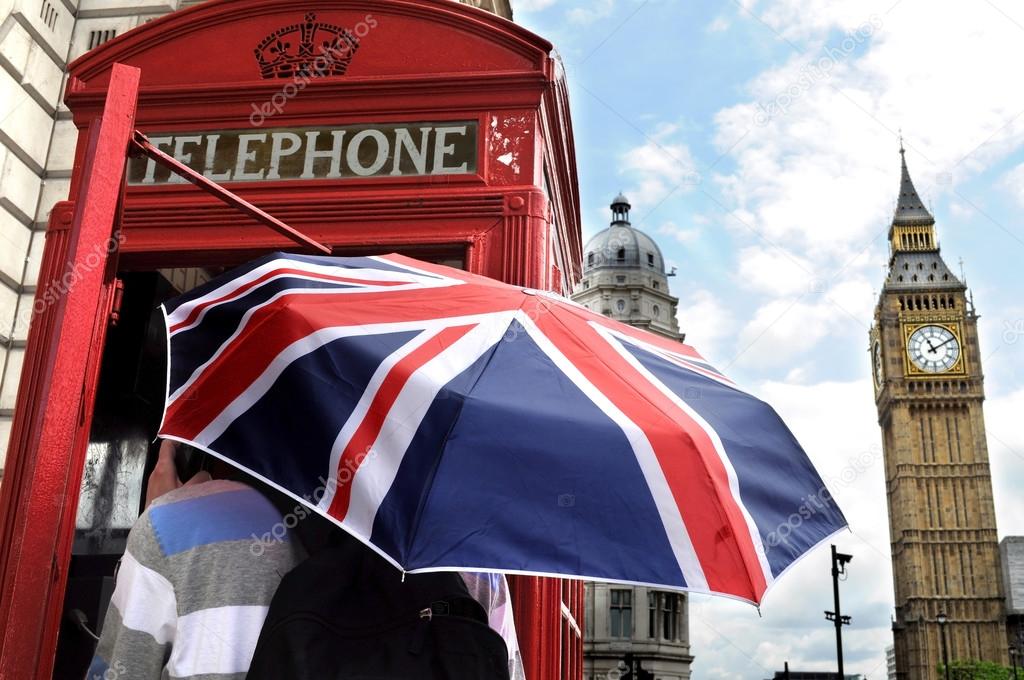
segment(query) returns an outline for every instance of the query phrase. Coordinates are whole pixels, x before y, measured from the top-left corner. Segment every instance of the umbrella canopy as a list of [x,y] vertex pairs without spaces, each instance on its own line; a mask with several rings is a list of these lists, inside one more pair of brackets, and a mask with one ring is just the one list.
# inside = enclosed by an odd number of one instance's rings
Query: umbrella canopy
[[451,569],[567,576],[721,594],[757,603],[774,580],[801,555],[845,525],[845,519],[795,438],[771,407],[737,387],[688,346],[608,319],[561,297],[397,255],[342,258],[277,254],[253,261],[165,305],[169,347],[168,392],[161,436],[191,444],[236,464],[325,515],[407,572]]

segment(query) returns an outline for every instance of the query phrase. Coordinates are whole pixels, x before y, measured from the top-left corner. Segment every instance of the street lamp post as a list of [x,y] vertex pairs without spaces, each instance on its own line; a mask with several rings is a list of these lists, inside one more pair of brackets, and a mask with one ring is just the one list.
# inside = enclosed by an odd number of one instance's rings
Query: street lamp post
[[948,621],[947,617],[945,613],[939,613],[937,616],[937,621],[940,625],[941,637],[941,644],[945,676],[945,680],[950,680],[950,672],[948,656],[948,647],[946,629]]
[[1017,680],[1017,658],[1019,654],[1018,650],[1014,647],[1010,647],[1009,652],[1011,658],[1013,671],[1013,680]]
[[847,615],[842,615],[840,607],[839,582],[839,577],[846,574],[846,565],[852,561],[852,555],[837,552],[836,545],[831,545],[832,563],[832,574],[834,597],[834,611],[825,611],[826,620],[834,622],[836,633],[837,659],[837,680],[845,680],[842,638],[842,626],[851,624],[851,617]]

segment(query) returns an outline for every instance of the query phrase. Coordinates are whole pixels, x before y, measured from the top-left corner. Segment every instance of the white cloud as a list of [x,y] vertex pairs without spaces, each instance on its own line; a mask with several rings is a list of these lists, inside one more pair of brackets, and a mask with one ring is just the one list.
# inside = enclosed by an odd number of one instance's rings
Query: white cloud
[[[862,278],[857,277],[828,284],[820,279],[811,281],[809,290],[801,294],[773,298],[761,305],[739,333],[738,354],[734,361],[741,366],[765,369],[785,367],[789,370],[797,369],[810,370],[813,357],[809,354],[818,344],[827,339],[836,340],[846,346],[849,334],[853,332],[864,338],[865,345],[873,308],[873,293],[870,282]],[[799,282],[798,278],[788,284],[795,288]]]
[[[892,0],[764,0],[746,5],[776,31],[810,50],[758,75],[748,85],[748,98],[716,114],[716,146],[736,163],[713,180],[736,217],[723,223],[749,245],[737,254],[736,269],[747,291],[762,298],[737,334],[741,366],[757,366],[780,382],[762,383],[755,391],[779,411],[826,479],[840,479],[862,455],[872,464],[834,490],[852,525],[854,535],[837,537],[836,543],[855,557],[841,591],[855,625],[844,631],[848,671],[885,678],[883,650],[891,641],[892,575],[879,433],[865,353],[858,381],[822,383],[816,359],[828,357],[849,366],[857,336],[865,347],[885,255],[885,238],[900,181],[896,131],[902,126],[907,136],[908,162],[918,190],[926,201],[946,196],[1024,144],[1024,90],[1007,91],[1001,65],[1024,61],[1022,29],[986,7],[904,0],[886,15]],[[831,608],[826,548],[820,548],[796,565],[766,598],[762,619],[738,605],[696,597],[691,619],[696,679],[725,680],[770,677],[787,659],[794,670],[834,670],[834,641],[820,611]],[[1024,320],[1019,343],[1009,344],[1000,337],[1023,313],[1003,309],[982,322],[990,396],[985,408],[1000,534],[1024,533],[1024,433],[1018,425],[1024,400],[1017,372],[1024,340]],[[840,31],[856,30],[875,13],[882,19],[869,38],[844,51]],[[1014,168],[1001,185],[1024,202],[1024,168]],[[953,201],[952,218],[971,218],[970,200]],[[805,267],[813,271],[811,291],[802,286]],[[739,9],[736,21],[753,21]]]
[[743,328],[739,335],[738,354],[735,361],[743,366],[776,367],[785,366],[792,368],[797,359],[809,360],[807,353],[831,331],[836,318],[836,311],[821,304],[807,301],[808,295],[796,298],[776,298],[761,306]]
[[707,359],[712,362],[723,359],[724,349],[721,345],[722,340],[731,337],[736,328],[736,321],[729,307],[707,290],[697,289],[680,299],[677,309],[677,318],[681,331],[686,334],[686,343],[692,345]]
[[615,7],[615,0],[593,0],[585,6],[576,7],[568,11],[567,16],[572,23],[588,24],[608,16],[612,13]]
[[1001,181],[1001,186],[1009,192],[1020,205],[1024,205],[1024,164],[1019,164],[1004,175]]
[[679,131],[674,125],[662,125],[645,143],[629,150],[621,158],[620,173],[631,179],[634,183],[627,193],[635,207],[650,211],[671,195],[681,195],[693,190],[701,181],[692,153],[686,144],[671,139]]
[[701,235],[701,230],[693,228],[688,229],[680,227],[673,221],[666,221],[657,228],[657,234],[669,236],[679,243],[686,244],[696,241]]
[[513,10],[526,12],[543,10],[555,4],[556,0],[515,0]]
[[986,428],[994,490],[993,489],[1000,538],[1007,535],[1024,535],[1024,496],[1019,492],[1024,485],[1024,428],[1020,428],[1020,419],[1024,406],[1024,389],[1019,389],[1006,395],[989,398],[985,404],[986,418]]
[[[738,207],[750,212],[753,225],[772,239],[835,256],[864,244],[886,228],[898,185],[897,129],[903,127],[907,135],[908,159],[918,188],[925,200],[938,196],[1024,142],[1024,107],[1024,90],[1005,87],[1003,76],[992,66],[1024,60],[1021,28],[983,8],[959,4],[904,0],[886,15],[888,3],[779,0],[755,7],[767,23],[789,37],[814,36],[811,50],[759,75],[749,84],[750,100],[719,111],[717,142],[722,150],[735,146],[736,171],[719,179],[722,188]],[[827,37],[829,29],[854,30],[874,17],[871,36],[850,50],[844,49],[844,35]],[[824,58],[830,69],[816,71]]]
[[800,295],[811,292],[817,284],[812,264],[807,260],[792,254],[780,248],[771,247],[751,246],[741,250],[738,256],[739,261],[738,272],[740,284],[746,288],[779,296]]
[[[841,533],[832,540],[840,550],[854,555],[847,579],[841,584],[844,612],[853,616],[854,625],[844,631],[847,672],[870,674],[870,678],[884,678],[884,646],[891,644],[890,615],[893,599],[891,584],[890,553],[885,498],[883,459],[869,378],[848,382],[822,382],[803,386],[782,382],[766,382],[753,391],[773,405],[802,444],[850,522],[852,533]],[[751,607],[717,598],[691,596],[691,643],[695,656],[694,677],[716,680],[742,680],[770,677],[788,661],[793,670],[834,670],[834,632],[821,613],[832,605],[828,544],[816,548],[773,586],[763,602],[760,615]]]
[[705,30],[709,33],[720,33],[728,30],[731,25],[731,21],[725,16],[718,16],[706,26]]
[[[960,201],[951,201],[949,207],[951,216],[957,219],[964,220],[974,219],[976,212],[974,208]],[[1024,192],[1022,192],[1021,200],[1024,202]]]

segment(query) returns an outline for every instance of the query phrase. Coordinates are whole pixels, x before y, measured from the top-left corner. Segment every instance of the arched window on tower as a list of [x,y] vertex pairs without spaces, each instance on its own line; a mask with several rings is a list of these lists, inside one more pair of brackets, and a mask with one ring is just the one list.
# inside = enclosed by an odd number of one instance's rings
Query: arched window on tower
[[617,256],[616,256],[618,261],[623,262],[625,259],[625,249],[620,247],[617,251]]

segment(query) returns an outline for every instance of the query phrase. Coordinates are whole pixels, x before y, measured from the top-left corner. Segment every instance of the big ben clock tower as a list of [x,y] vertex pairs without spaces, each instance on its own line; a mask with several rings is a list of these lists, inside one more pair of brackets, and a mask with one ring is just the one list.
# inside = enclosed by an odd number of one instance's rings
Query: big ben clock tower
[[893,630],[899,680],[937,680],[944,634],[950,661],[985,660],[1008,664],[996,525],[983,413],[984,387],[975,310],[966,295],[966,287],[942,260],[933,218],[920,199],[910,178],[901,144],[902,174],[899,200],[889,233],[890,251],[889,270],[876,310],[869,341],[879,422],[882,429],[896,608]]

